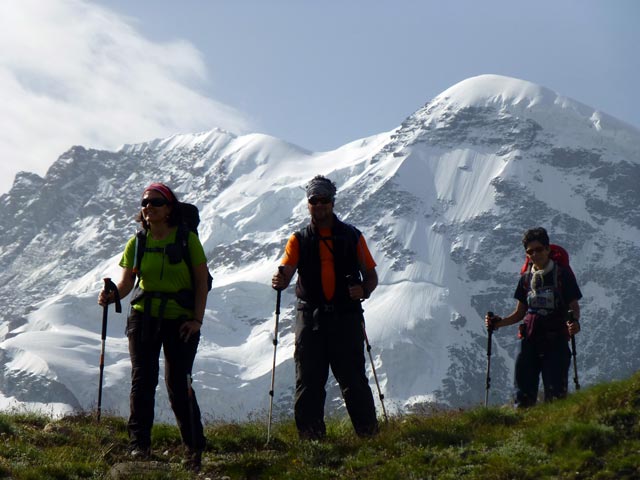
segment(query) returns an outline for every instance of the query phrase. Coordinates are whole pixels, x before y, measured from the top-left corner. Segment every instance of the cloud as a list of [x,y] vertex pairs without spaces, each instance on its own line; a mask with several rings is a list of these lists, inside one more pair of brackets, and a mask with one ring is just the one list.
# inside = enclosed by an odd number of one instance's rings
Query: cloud
[[43,175],[56,158],[74,144],[94,148],[115,149],[126,143],[135,143],[183,132],[195,132],[220,127],[236,133],[249,131],[249,121],[243,114],[199,92],[210,81],[200,52],[188,42],[179,40],[168,43],[155,43],[143,37],[129,20],[102,7],[79,0],[0,0],[0,165],[0,194],[8,191],[17,172],[23,170]]

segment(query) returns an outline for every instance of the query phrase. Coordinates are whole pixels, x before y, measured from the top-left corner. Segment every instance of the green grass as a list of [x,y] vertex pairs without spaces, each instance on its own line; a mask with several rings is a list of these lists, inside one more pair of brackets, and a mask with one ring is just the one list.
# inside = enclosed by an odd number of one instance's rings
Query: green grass
[[[203,474],[198,478],[265,479],[455,479],[505,480],[510,479],[640,479],[640,373],[627,380],[598,385],[573,394],[569,398],[522,411],[501,407],[456,410],[398,416],[381,425],[381,434],[372,439],[360,439],[354,435],[347,419],[329,419],[327,440],[320,442],[299,442],[292,420],[273,424],[271,443],[266,445],[266,418],[242,423],[210,423],[205,426],[208,446],[203,458]],[[55,420],[40,415],[0,413],[0,479],[105,479],[114,465],[127,461],[127,438],[125,419],[103,416],[99,424],[89,415],[77,415]],[[153,462],[127,479],[187,479],[193,476],[181,468],[182,450],[176,426],[162,424],[153,427]]]

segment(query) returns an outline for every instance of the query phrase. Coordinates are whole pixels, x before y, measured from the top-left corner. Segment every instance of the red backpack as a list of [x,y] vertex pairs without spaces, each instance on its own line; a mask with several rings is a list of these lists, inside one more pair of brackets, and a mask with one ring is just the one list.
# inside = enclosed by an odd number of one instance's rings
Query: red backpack
[[[574,274],[570,266],[569,261],[569,255],[567,251],[562,247],[554,244],[550,244],[550,257],[556,264],[569,270],[573,274]],[[526,273],[529,269],[531,265],[531,260],[527,257],[525,257],[525,261],[522,267],[521,266],[520,274]]]

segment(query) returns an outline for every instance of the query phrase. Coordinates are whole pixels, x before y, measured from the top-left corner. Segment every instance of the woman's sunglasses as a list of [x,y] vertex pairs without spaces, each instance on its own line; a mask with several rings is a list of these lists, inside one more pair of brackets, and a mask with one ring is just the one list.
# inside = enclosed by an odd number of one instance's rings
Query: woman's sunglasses
[[144,198],[141,202],[141,206],[144,208],[150,205],[154,207],[161,207],[166,205],[169,203],[166,199],[162,198]]

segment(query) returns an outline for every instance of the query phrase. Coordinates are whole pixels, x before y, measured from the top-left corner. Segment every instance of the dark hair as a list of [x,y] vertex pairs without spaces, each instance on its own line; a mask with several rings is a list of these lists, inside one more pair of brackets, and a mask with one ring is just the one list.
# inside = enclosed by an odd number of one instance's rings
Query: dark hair
[[[169,203],[171,210],[168,217],[167,221],[168,225],[172,227],[181,224],[180,203],[175,194],[168,186],[164,185],[169,191],[173,197],[173,202]],[[141,209],[136,215],[135,220],[142,225],[143,230],[149,230],[149,225],[144,218]]]
[[523,236],[522,241],[524,248],[526,249],[528,244],[532,242],[536,241],[540,242],[543,246],[548,247],[550,243],[549,237],[547,231],[542,227],[535,227],[537,228],[530,229],[525,232]]

